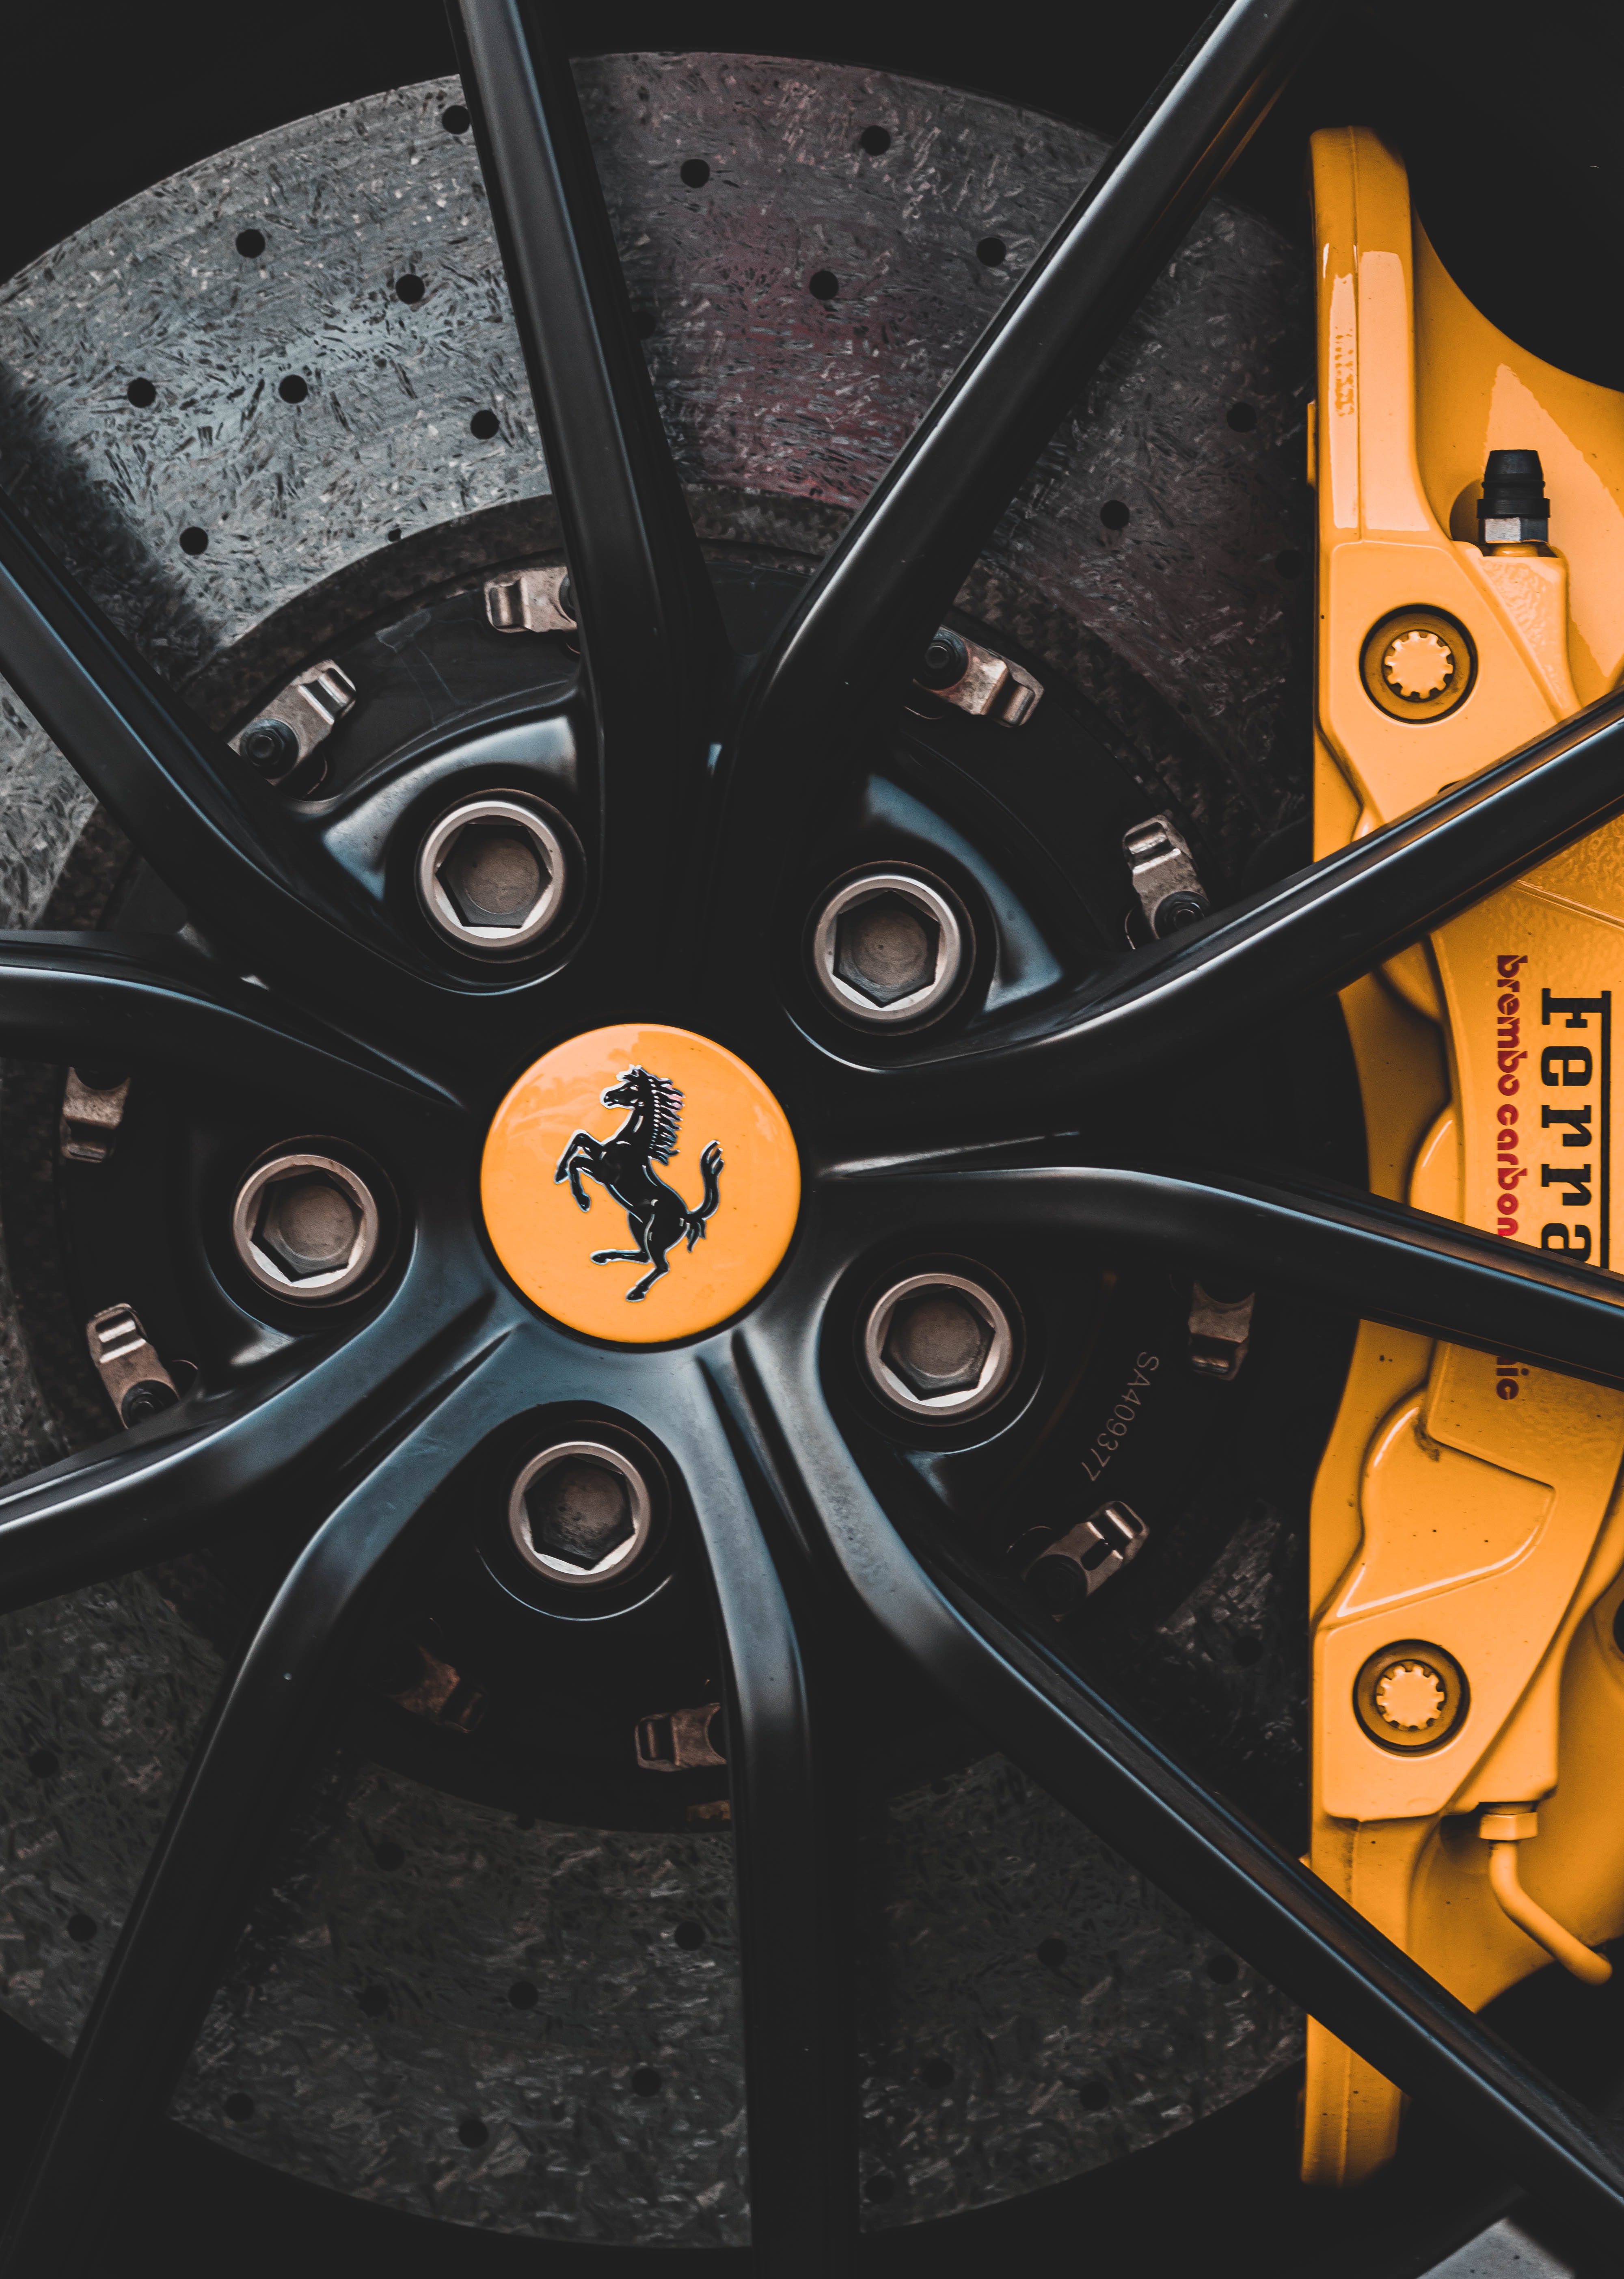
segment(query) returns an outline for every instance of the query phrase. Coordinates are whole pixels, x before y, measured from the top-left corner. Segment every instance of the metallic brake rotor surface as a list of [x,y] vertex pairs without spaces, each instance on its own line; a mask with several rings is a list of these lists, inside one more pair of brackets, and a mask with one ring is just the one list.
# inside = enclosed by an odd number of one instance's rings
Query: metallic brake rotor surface
[[[158,184],[0,287],[0,479],[135,643],[222,727],[236,727],[342,620],[555,541],[533,418],[471,141],[441,124],[460,90],[449,81],[400,89],[282,128]],[[530,1825],[340,1755],[312,1787],[174,2104],[189,2125],[281,2168],[388,2206],[539,2237],[701,2244],[748,2237],[730,1842],[716,1831],[670,1837]],[[707,538],[813,550],[862,500],[1103,154],[1098,137],[1038,113],[879,73],[758,58],[628,56],[578,67],[612,215],[664,414]],[[1306,677],[1291,581],[1300,572],[1306,333],[1293,250],[1260,219],[1213,204],[1009,513],[962,597],[1092,701],[1153,809],[1172,805],[1221,873],[1306,809],[1294,706]],[[904,2224],[1078,2174],[1184,2126],[1277,2071],[1299,2045],[1291,2007],[999,1759],[896,1799],[877,1846],[864,2114],[865,2222]],[[145,1577],[11,1619],[0,1722],[0,1791],[9,1801],[3,2005],[61,2049],[71,2045],[206,1706],[218,1663]],[[68,881],[91,803],[67,765],[8,695],[0,756],[0,902],[9,924],[38,923]],[[86,1437],[53,1401],[0,1284],[0,1454],[11,1477]],[[1224,1641],[1268,1620],[1270,1561],[1238,1553],[1168,1619],[1168,1639],[1226,1670]],[[50,1201],[8,1170],[7,1215]]]

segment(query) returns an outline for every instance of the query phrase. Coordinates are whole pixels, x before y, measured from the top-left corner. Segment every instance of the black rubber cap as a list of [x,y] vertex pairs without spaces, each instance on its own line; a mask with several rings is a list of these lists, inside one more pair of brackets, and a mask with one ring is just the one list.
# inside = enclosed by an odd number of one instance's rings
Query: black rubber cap
[[1505,449],[1489,452],[1483,481],[1483,496],[1478,510],[1479,519],[1518,518],[1541,521],[1549,518],[1549,502],[1544,494],[1543,470],[1537,450]]

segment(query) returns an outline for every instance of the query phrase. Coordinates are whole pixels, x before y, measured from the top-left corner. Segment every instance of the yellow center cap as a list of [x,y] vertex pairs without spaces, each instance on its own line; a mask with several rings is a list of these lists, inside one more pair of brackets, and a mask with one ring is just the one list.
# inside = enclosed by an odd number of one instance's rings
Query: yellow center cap
[[482,1158],[481,1200],[490,1239],[505,1269],[525,1294],[557,1320],[599,1339],[650,1344],[697,1333],[738,1312],[770,1279],[789,1245],[801,1201],[798,1155],[788,1122],[774,1096],[743,1061],[701,1036],[665,1025],[625,1024],[586,1032],[546,1054],[518,1079],[496,1112]]

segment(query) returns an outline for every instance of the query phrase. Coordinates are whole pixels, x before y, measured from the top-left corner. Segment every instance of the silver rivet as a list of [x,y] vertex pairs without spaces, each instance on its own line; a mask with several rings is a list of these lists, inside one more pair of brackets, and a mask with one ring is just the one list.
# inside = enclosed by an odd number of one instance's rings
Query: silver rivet
[[515,795],[494,794],[463,801],[443,816],[427,835],[418,856],[417,884],[424,906],[438,929],[461,947],[488,954],[509,953],[529,946],[548,931],[560,914],[566,887],[566,858],[561,839],[538,810]]
[[937,886],[910,874],[876,870],[849,879],[822,905],[813,934],[813,965],[819,986],[841,1012],[869,1024],[916,1022],[941,1010],[956,993],[969,960],[969,925],[948,895]]
[[509,1499],[509,1523],[515,1546],[528,1565],[550,1581],[570,1586],[597,1585],[620,1579],[646,1548],[652,1523],[652,1499],[640,1470],[619,1450],[601,1441],[580,1439],[555,1443],[529,1460],[514,1482]]
[[320,1154],[289,1151],[261,1164],[240,1187],[233,1214],[233,1238],[239,1257],[257,1283],[279,1296],[299,1302],[326,1302],[354,1293],[370,1276],[377,1262],[380,1230],[379,1209],[369,1186],[349,1165]]
[[957,1273],[936,1272],[907,1277],[890,1286],[871,1308],[863,1331],[863,1356],[873,1384],[893,1406],[915,1417],[954,1420],[984,1408],[1006,1388],[1015,1363],[1015,1339],[1003,1305],[982,1285]]

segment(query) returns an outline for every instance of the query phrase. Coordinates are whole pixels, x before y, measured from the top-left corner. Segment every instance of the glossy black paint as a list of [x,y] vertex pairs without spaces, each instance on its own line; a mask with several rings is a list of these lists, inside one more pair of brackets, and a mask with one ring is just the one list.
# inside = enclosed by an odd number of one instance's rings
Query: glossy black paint
[[1165,1078],[1184,1054],[1194,1065],[1355,978],[1624,810],[1624,697],[1614,692],[1464,784],[1268,888],[1042,1001],[977,1024],[950,1062],[923,1044],[908,1066],[921,1107],[945,1100],[947,1087],[993,1079],[1005,1097],[1095,1099]]
[[[507,711],[502,733],[554,734],[588,876],[581,924],[551,958],[502,972],[439,956],[397,885],[418,807],[483,764],[478,737],[422,756],[426,775],[355,786],[350,856],[319,814],[280,802],[167,694],[8,513],[0,518],[0,664],[187,907],[217,955],[105,935],[0,941],[0,1046],[223,1078],[375,1152],[402,1199],[401,1256],[363,1305],[224,1355],[168,1415],[0,1497],[0,1603],[15,1607],[279,1511],[300,1514],[306,1541],[225,1692],[126,1927],[5,2244],[6,2273],[66,2279],[93,2264],[126,2165],[165,2103],[298,1769],[394,1594],[457,1521],[454,1490],[535,1406],[616,1417],[664,1451],[693,1506],[723,1654],[743,1925],[755,2269],[775,2279],[826,2279],[856,2253],[849,1955],[836,1893],[827,1627],[854,1615],[1067,1802],[1393,2077],[1483,2133],[1515,2172],[1624,2238],[1624,2169],[1582,2116],[1361,1919],[1153,1746],[1058,1656],[1039,1614],[918,1500],[885,1512],[839,1418],[854,1397],[843,1294],[882,1251],[1064,1225],[1082,1247],[1227,1261],[1344,1307],[1624,1383],[1617,1285],[1364,1196],[1254,1166],[1107,1164],[1069,1137],[1084,1086],[1094,1132],[1138,1080],[1176,1087],[1191,1055],[1359,972],[1619,809],[1616,702],[1354,850],[1121,965],[1056,949],[1053,980],[1016,989],[1007,927],[978,1014],[873,1058],[808,1014],[798,968],[808,823],[867,783],[919,650],[1044,439],[1328,12],[1314,0],[1235,0],[1199,37],[753,669],[726,649],[643,371],[568,73],[530,0],[459,0],[457,35],[582,611],[583,681]],[[787,1265],[747,1318],[681,1348],[607,1348],[566,1334],[520,1301],[495,1267],[477,1217],[477,1162],[490,1108],[519,1066],[559,1036],[622,1017],[678,1019],[748,1056],[785,1100],[801,1139],[808,1200]],[[989,911],[1001,889],[995,867],[916,799],[908,827]],[[900,809],[870,798],[864,830],[895,830]],[[994,1145],[954,1153],[958,1114]]]
[[1498,1237],[1371,1195],[1311,1180],[1286,1167],[1154,1164],[1124,1167],[1046,1161],[1029,1148],[1001,1167],[984,1155],[944,1156],[831,1172],[824,1192],[831,1212],[845,1200],[877,1231],[917,1230],[921,1240],[992,1229],[1063,1230],[1115,1256],[1160,1252],[1207,1260],[1370,1318],[1611,1384],[1624,1384],[1624,1294],[1616,1276],[1506,1244]]
[[535,0],[462,0],[449,11],[569,558],[595,746],[598,836],[593,875],[597,904],[589,933],[594,1001],[618,999],[629,1010],[647,1005],[648,921],[679,957],[684,931],[673,923],[689,901],[684,844],[702,785],[712,705],[727,658],[719,614],[664,437],[632,315],[560,29]]

